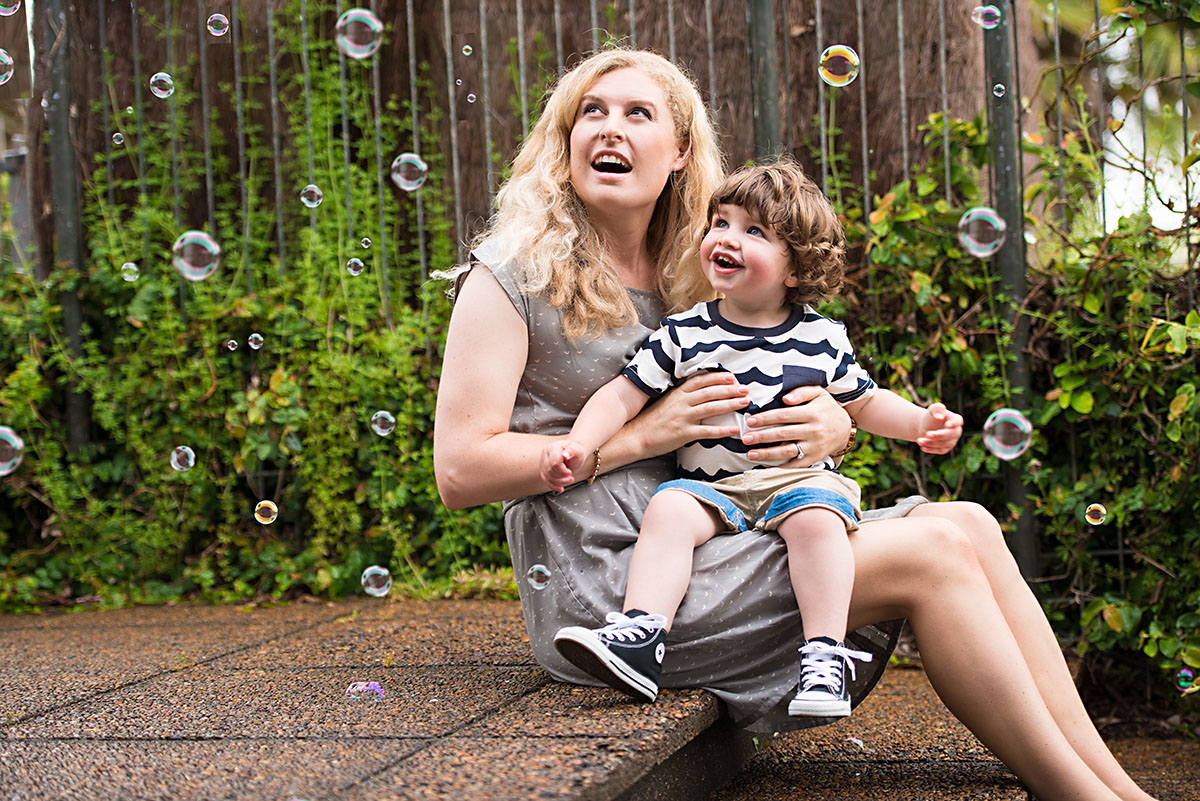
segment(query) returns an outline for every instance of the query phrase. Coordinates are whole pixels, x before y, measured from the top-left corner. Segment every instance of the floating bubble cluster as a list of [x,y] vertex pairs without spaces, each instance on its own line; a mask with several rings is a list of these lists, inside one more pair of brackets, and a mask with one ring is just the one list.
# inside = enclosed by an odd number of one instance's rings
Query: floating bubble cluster
[[1089,524],[1094,526],[1102,524],[1106,520],[1107,514],[1107,509],[1103,504],[1097,503],[1092,503],[1085,509],[1085,519]]
[[1014,459],[1026,450],[1031,442],[1033,427],[1021,412],[1010,408],[1003,408],[993,412],[987,419],[984,426],[984,443],[988,450],[999,458],[1008,461]]
[[854,81],[859,74],[860,64],[859,56],[855,50],[846,45],[836,44],[825,49],[820,56],[819,65],[819,73],[821,78],[826,84],[836,87],[843,87]]
[[6,50],[0,48],[0,85],[7,83],[13,76],[15,72],[15,65],[13,59]]
[[221,249],[212,237],[204,231],[191,230],[183,233],[176,240],[172,249],[172,258],[173,264],[182,277],[194,283],[208,278],[216,271],[220,263]]
[[150,83],[150,90],[157,98],[164,99],[169,97],[175,92],[175,87],[173,79],[167,72],[158,72],[151,76]]
[[248,346],[253,350],[257,350],[261,349],[264,343],[264,339],[262,335],[258,333],[253,333],[248,337],[247,342]]
[[407,192],[415,191],[424,183],[427,177],[428,167],[426,163],[418,154],[406,152],[397,156],[393,161],[391,167],[391,176],[394,183],[401,189]]
[[170,465],[175,471],[182,472],[189,470],[195,465],[196,458],[193,450],[187,446],[178,446],[172,451],[170,459]]
[[963,247],[972,255],[979,258],[991,257],[998,251],[1004,242],[1006,224],[1002,217],[993,209],[981,206],[969,209],[961,217],[958,224],[958,238]]
[[124,281],[128,282],[132,282],[137,280],[140,274],[138,266],[132,262],[127,262],[122,265],[120,272]]
[[261,524],[268,525],[274,522],[278,515],[278,509],[275,503],[270,500],[261,500],[256,506],[254,512],[255,519]]
[[0,17],[5,17],[14,15],[20,8],[21,4],[20,0],[0,0]]
[[384,698],[385,692],[381,686],[376,682],[372,681],[368,682],[359,681],[351,683],[346,689],[345,695],[353,700],[360,700],[364,699],[373,700],[378,700]]
[[387,436],[391,434],[395,428],[396,422],[394,416],[389,412],[385,410],[381,410],[374,413],[371,419],[371,428],[378,436]]
[[540,564],[535,564],[528,569],[526,575],[526,580],[530,587],[536,590],[544,590],[548,585],[551,578],[551,572],[547,566]]
[[347,56],[359,60],[367,58],[374,54],[381,45],[384,27],[378,18],[368,9],[354,8],[342,13],[335,26],[335,38],[338,48]]
[[215,13],[208,18],[207,23],[207,31],[214,36],[220,37],[225,35],[229,30],[230,24],[228,18],[223,14],[219,13]]
[[378,566],[371,566],[365,569],[361,577],[362,587],[367,594],[376,597],[382,597],[387,595],[392,585],[392,578],[388,569]]
[[352,257],[347,261],[346,269],[351,276],[359,276],[364,270],[365,266],[363,261],[356,257]]
[[300,197],[303,204],[308,208],[315,208],[321,204],[323,200],[323,193],[321,189],[314,184],[309,184],[302,189]]
[[994,5],[978,6],[971,12],[971,20],[986,30],[994,29],[1001,21],[1001,10]]
[[22,461],[24,446],[23,440],[13,429],[7,426],[0,426],[0,477],[9,475],[15,471]]

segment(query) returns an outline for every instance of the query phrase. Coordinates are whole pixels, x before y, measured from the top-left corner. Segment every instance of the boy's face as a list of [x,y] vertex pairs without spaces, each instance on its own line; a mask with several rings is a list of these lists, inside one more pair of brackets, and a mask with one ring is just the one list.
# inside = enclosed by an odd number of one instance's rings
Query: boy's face
[[798,280],[792,269],[789,248],[771,227],[754,218],[744,207],[722,203],[717,208],[710,223],[710,229],[702,241],[700,252],[704,274],[715,290],[725,295],[726,299],[742,310],[772,312],[783,308],[787,288],[797,286]]

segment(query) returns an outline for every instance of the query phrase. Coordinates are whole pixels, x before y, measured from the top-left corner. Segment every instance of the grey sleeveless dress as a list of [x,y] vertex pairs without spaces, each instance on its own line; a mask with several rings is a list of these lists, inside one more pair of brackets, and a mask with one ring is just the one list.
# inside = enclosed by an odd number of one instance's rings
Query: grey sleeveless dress
[[[695,551],[691,583],[674,622],[663,666],[662,687],[703,687],[721,698],[734,724],[754,732],[783,731],[828,723],[829,719],[789,717],[786,709],[798,682],[803,629],[789,578],[786,548],[778,534],[752,531],[736,535],[717,536]],[[556,680],[595,686],[596,681],[560,657],[551,642],[558,628],[570,625],[601,626],[607,612],[621,610],[629,561],[644,509],[657,485],[674,477],[674,456],[666,455],[604,473],[592,484],[580,483],[557,495],[549,493],[507,501],[503,506],[506,535],[518,581],[524,617],[535,658]],[[545,435],[565,435],[588,397],[617,374],[666,313],[656,293],[630,289],[641,324],[571,344],[564,336],[560,311],[541,297],[522,294],[509,265],[495,263],[486,242],[472,253],[474,263],[487,265],[507,293],[529,329],[528,362],[519,385],[510,430]],[[854,705],[863,699],[879,678],[896,643],[902,620],[893,620],[849,633],[846,646],[873,653],[873,662],[857,664],[857,677],[850,683]],[[911,497],[895,508],[865,515],[864,520],[902,516],[924,499]]]

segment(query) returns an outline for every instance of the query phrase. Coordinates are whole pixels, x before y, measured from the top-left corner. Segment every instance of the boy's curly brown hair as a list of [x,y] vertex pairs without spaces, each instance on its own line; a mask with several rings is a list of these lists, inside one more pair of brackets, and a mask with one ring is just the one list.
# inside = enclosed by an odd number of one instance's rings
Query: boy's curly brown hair
[[741,168],[726,178],[713,194],[708,207],[709,226],[718,206],[724,204],[740,206],[764,225],[769,225],[789,248],[793,271],[800,281],[796,287],[788,289],[785,300],[788,305],[812,304],[835,295],[843,283],[844,273],[845,237],[841,223],[826,197],[795,161],[788,157],[780,157],[768,163]]

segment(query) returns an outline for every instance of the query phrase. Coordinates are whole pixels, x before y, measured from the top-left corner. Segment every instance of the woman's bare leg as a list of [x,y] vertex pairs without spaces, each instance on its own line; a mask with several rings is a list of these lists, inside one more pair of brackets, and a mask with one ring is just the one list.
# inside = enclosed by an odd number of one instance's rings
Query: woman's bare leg
[[1009,627],[1034,678],[1041,696],[1060,729],[1077,753],[1110,788],[1126,801],[1145,801],[1151,797],[1135,784],[1117,761],[1098,733],[1085,708],[1070,674],[1059,644],[1037,598],[1024,580],[1004,540],[1002,531],[992,515],[983,507],[973,503],[955,502],[924,504],[915,508],[908,518],[940,517],[952,521],[968,535],[991,588],[992,593]]
[[695,548],[712,538],[717,530],[717,518],[714,512],[691,495],[678,490],[662,490],[652,497],[643,516],[642,526],[631,558],[623,611],[637,609],[653,614],[661,614],[666,617],[668,631],[689,584]]
[[907,617],[917,638],[927,676],[943,702],[995,755],[1005,762],[1041,801],[1118,801],[1119,797],[1104,783],[1072,747],[1050,713],[995,598],[969,538],[957,526],[944,519],[929,517],[865,523],[850,541],[855,554],[856,578],[850,609],[849,628],[902,616]]

